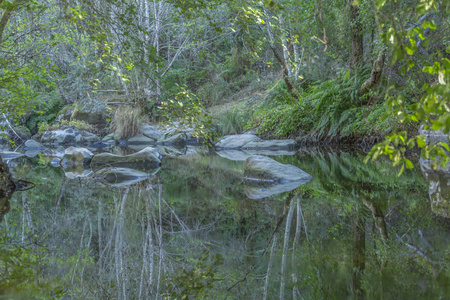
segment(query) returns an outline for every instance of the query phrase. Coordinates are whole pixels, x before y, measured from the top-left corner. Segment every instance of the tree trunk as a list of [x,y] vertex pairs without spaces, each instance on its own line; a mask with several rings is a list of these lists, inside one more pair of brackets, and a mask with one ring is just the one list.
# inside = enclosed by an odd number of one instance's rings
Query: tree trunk
[[353,292],[357,299],[364,299],[364,292],[361,287],[361,280],[365,267],[365,221],[361,218],[356,215],[353,218],[353,240],[354,244],[353,257],[353,272],[352,276]]
[[362,27],[360,22],[359,9],[357,5],[353,5],[353,0],[348,0],[349,10],[349,18],[351,23],[350,28],[351,42],[350,65],[350,71],[351,75],[354,75],[363,62],[363,34]]

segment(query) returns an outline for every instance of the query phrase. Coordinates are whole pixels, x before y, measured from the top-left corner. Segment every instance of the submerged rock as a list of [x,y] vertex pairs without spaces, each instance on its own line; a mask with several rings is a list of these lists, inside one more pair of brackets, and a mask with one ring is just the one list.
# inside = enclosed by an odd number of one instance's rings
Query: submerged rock
[[160,159],[160,155],[157,149],[150,147],[148,147],[138,152],[133,154],[123,156],[107,153],[103,153],[95,155],[92,159],[90,164],[91,168],[95,171],[101,169],[111,167],[123,167],[130,168],[138,170],[147,170],[151,168],[155,168],[159,167],[161,163]]
[[268,184],[266,187],[264,184],[259,185],[254,182],[245,181],[245,192],[248,198],[253,199],[260,199],[275,195],[282,193],[291,191],[306,183],[301,181],[295,181],[283,183],[272,185]]

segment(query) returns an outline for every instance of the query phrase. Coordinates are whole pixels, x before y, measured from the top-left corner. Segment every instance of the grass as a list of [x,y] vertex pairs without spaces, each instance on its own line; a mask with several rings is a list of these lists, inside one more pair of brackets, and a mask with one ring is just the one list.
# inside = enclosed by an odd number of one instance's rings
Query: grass
[[127,107],[119,107],[116,111],[112,120],[112,128],[119,138],[119,139],[123,139],[131,137],[137,135],[140,131],[140,126],[144,121],[142,116],[141,109],[137,108]]

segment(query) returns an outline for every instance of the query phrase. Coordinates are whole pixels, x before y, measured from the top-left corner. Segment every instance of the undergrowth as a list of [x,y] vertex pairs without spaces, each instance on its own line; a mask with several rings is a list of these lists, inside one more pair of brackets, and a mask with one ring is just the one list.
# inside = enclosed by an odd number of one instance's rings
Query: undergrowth
[[355,76],[350,77],[348,71],[343,73],[337,78],[320,83],[309,84],[303,88],[299,86],[297,90],[297,98],[292,97],[287,91],[283,83],[279,83],[268,95],[265,100],[256,105],[248,117],[244,130],[257,128],[257,134],[269,137],[294,137],[303,134],[312,134],[318,136],[341,136],[382,135],[402,126],[393,117],[388,115],[382,101],[373,100],[382,98],[381,92],[375,92],[370,95],[371,101],[367,105],[360,96],[359,91],[363,80],[369,76],[370,68],[364,68]]
[[93,126],[82,121],[74,120],[69,121],[67,120],[62,120],[51,124],[49,124],[45,121],[38,124],[38,133],[41,134],[45,132],[45,131],[54,130],[66,125],[68,126],[72,126],[80,130],[93,131]]

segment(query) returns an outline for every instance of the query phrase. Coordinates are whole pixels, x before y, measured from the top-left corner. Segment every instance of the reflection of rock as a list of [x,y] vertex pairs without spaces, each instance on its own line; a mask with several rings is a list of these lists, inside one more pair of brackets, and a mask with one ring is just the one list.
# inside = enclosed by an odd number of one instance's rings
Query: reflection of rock
[[262,149],[273,150],[290,149],[294,149],[297,143],[293,140],[263,140],[256,136],[252,134],[242,134],[240,135],[231,135],[222,137],[216,145],[219,150],[236,149]]
[[159,153],[157,149],[150,147],[148,147],[136,153],[124,156],[121,156],[108,153],[102,153],[94,156],[90,164],[91,167],[94,171],[105,168],[112,167],[118,168],[119,167],[130,168],[138,170],[145,170],[151,168],[156,168],[160,166],[160,159]]
[[23,148],[25,151],[30,150],[44,150],[47,148],[44,146],[40,143],[34,140],[30,140],[32,139],[26,141]]
[[92,174],[92,170],[90,169],[86,169],[82,166],[70,166],[68,167],[64,167],[65,176],[69,179],[81,178],[85,178]]
[[305,183],[310,181],[312,177],[302,170],[294,166],[282,164],[270,158],[262,156],[257,155],[246,158],[244,169],[244,174],[246,186],[246,193],[250,199],[258,199],[270,196],[276,194],[292,190]]
[[256,182],[245,181],[245,192],[248,198],[253,199],[260,199],[285,192],[291,191],[307,182],[299,181],[295,181],[277,184],[267,186],[267,187],[259,185],[260,184],[254,185],[253,184],[258,182]]
[[220,151],[215,152],[220,156],[227,159],[235,161],[244,161],[249,157],[253,155],[260,155],[273,156],[288,155],[290,156],[295,155],[296,151],[292,150],[293,151],[285,150],[224,150]]
[[159,170],[159,166],[158,168],[150,170],[144,172],[137,170],[129,168],[106,168],[98,170],[95,173],[94,179],[97,181],[116,187],[120,187],[134,184],[141,181],[154,177]]
[[294,166],[282,164],[270,158],[264,156],[256,155],[250,157],[246,159],[244,169],[244,176],[249,179],[254,178],[260,180],[265,180],[284,183],[290,181],[301,181],[308,182],[312,177],[308,174],[302,170]]
[[85,148],[75,147],[70,147],[65,150],[65,153],[62,159],[62,165],[65,166],[73,165],[74,166],[88,166],[91,159],[95,156],[92,152]]
[[450,218],[450,165],[449,163],[445,169],[441,167],[436,170],[433,170],[430,165],[430,160],[421,159],[420,162],[421,169],[427,179],[429,183],[429,195],[431,203],[431,208],[433,212],[440,215],[444,217]]
[[0,157],[4,160],[6,160],[18,158],[22,156],[24,156],[24,154],[16,152],[8,151],[3,151],[1,152],[0,153]]

